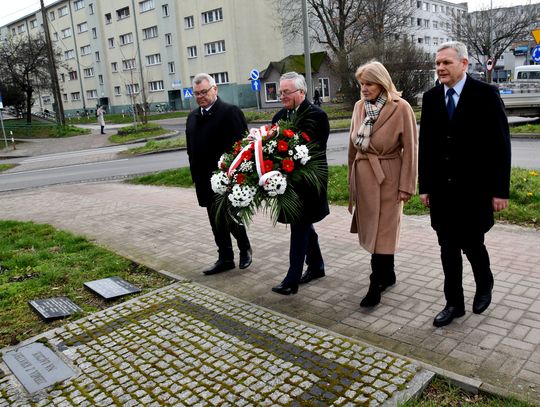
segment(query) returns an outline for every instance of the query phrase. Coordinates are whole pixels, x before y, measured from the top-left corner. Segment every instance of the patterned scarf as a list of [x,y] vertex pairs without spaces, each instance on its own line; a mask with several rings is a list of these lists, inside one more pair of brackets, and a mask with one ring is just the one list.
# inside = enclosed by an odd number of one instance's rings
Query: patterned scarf
[[384,106],[387,100],[386,95],[381,92],[373,104],[367,100],[364,104],[365,110],[365,117],[359,129],[357,137],[355,143],[356,147],[360,149],[364,152],[368,149],[370,141],[373,125],[377,119],[379,115],[381,110]]

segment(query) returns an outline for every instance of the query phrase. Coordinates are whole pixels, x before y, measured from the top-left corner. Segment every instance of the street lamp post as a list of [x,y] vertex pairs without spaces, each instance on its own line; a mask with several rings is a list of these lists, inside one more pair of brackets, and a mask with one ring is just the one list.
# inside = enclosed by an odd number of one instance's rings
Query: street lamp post
[[304,47],[305,78],[306,79],[307,89],[308,95],[307,96],[310,101],[313,95],[312,79],[311,74],[311,61],[309,41],[308,26],[307,0],[302,0],[303,27]]

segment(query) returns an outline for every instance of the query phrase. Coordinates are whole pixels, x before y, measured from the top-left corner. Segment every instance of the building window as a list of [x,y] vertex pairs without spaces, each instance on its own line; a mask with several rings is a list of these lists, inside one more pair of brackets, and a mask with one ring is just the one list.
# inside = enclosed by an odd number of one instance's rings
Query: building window
[[87,22],[84,22],[77,25],[77,27],[78,33],[82,33],[88,31],[88,27]]
[[202,13],[202,22],[203,24],[207,24],[223,20],[223,17],[222,8],[212,10],[208,11]]
[[72,93],[71,94],[71,99],[72,101],[76,101],[80,100],[80,92],[74,92]]
[[175,72],[175,63],[173,62],[168,62],[168,73],[170,74],[174,74]]
[[115,86],[114,88],[114,92],[115,96],[120,96],[121,94],[121,87],[119,86]]
[[94,68],[90,67],[92,68],[85,68],[83,71],[84,77],[88,78],[89,77],[94,77]]
[[268,82],[264,84],[265,88],[265,98],[266,102],[278,102],[279,100],[277,92],[277,83],[275,82]]
[[65,74],[63,73],[61,73],[60,76],[62,82],[65,82]]
[[80,53],[82,56],[87,55],[91,53],[91,49],[90,45],[87,45],[80,47]]
[[100,55],[99,51],[96,51],[95,54],[95,58],[96,62],[100,62]]
[[37,27],[37,21],[38,20],[34,19],[30,21],[30,27],[33,29]]
[[121,20],[129,17],[130,16],[129,7],[125,7],[118,10],[116,10],[117,20]]
[[53,41],[56,41],[54,42],[58,41],[58,34],[59,33],[55,32],[53,34]]
[[101,75],[98,75],[98,81],[100,85],[103,85],[104,83],[103,75],[99,74]]
[[165,42],[166,46],[168,46],[172,45],[172,34],[168,33],[166,34],[165,35]]
[[423,2],[422,6],[422,10],[427,11],[429,11],[429,4],[425,2]]
[[66,38],[71,37],[72,34],[71,29],[72,28],[61,29],[62,38]]
[[431,37],[426,36],[425,38],[424,36],[424,41],[425,45],[431,45]]
[[95,4],[91,3],[87,6],[89,6],[89,14],[92,15],[94,14],[94,5]]
[[118,66],[117,62],[112,62],[111,65],[111,71],[114,72],[118,72]]
[[68,95],[69,94],[65,93],[61,95],[63,96],[62,97],[64,102],[68,102]]
[[211,55],[225,52],[225,40],[220,40],[222,41],[218,41],[204,44],[205,48],[205,54],[207,55]]
[[120,45],[124,45],[129,44],[133,42],[133,35],[132,33],[128,33],[119,36],[119,41]]
[[184,18],[185,28],[186,29],[190,29],[194,28],[194,18],[193,16],[189,16]]
[[88,99],[97,99],[97,90],[95,89],[91,90],[87,90],[86,92],[86,95]]
[[197,47],[195,46],[191,46],[187,48],[188,58],[196,58],[197,56]]
[[70,71],[69,73],[68,71],[69,80],[77,80],[78,78],[77,71]]
[[169,17],[170,13],[169,12],[169,6],[168,4],[164,4],[163,6],[162,4],[162,9],[163,17]]
[[149,84],[149,89],[151,92],[160,91],[164,90],[164,82],[161,80],[157,80],[159,81],[150,81]]
[[95,40],[97,37],[97,30],[94,26],[94,28],[92,28],[92,36]]
[[68,13],[68,8],[69,7],[66,6],[62,7],[58,9],[58,13],[59,17],[62,17],[67,15]]
[[137,83],[133,84],[130,84],[126,85],[126,92],[128,95],[137,94],[139,93],[139,84]]
[[155,54],[149,55],[146,56],[146,64],[149,65],[154,65],[161,64],[161,57],[159,53]]
[[128,59],[122,61],[123,70],[131,70],[136,68],[136,64],[135,59]]
[[422,20],[421,18],[417,18],[417,26],[422,26]]
[[429,25],[430,21],[426,19],[424,19],[424,26],[425,28],[429,28],[430,24]]
[[158,36],[158,30],[157,26],[153,26],[148,28],[143,29],[143,38],[146,39],[154,38]]
[[106,24],[111,24],[112,22],[112,18],[111,13],[107,13],[106,15],[105,13],[105,18]]
[[433,21],[432,24],[432,25],[434,29],[438,29],[438,23],[437,21]]
[[114,48],[114,37],[110,37],[112,38],[108,38],[108,48]]
[[54,11],[50,11],[49,14],[49,19],[50,21],[54,21],[55,19],[55,13]]
[[228,73],[229,72],[221,72],[219,73],[211,73],[210,76],[212,76],[217,84],[224,84],[229,82]]
[[73,3],[74,8],[76,11],[81,9],[84,8],[84,0],[75,0]]
[[16,30],[17,29],[13,28],[11,30],[13,36],[17,35],[16,34]]
[[64,52],[64,58],[65,60],[69,60],[75,58],[75,53],[73,49],[72,49]]
[[19,34],[26,32],[26,28],[24,24],[22,24],[17,27],[17,30]]
[[144,12],[151,10],[155,8],[154,1],[155,0],[147,0],[139,2],[140,10],[141,13]]

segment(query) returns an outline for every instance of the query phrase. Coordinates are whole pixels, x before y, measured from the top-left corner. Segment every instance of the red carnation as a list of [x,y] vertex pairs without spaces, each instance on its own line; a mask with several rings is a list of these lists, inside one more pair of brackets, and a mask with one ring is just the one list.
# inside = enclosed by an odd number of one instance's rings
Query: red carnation
[[277,149],[279,152],[283,152],[288,151],[289,147],[287,142],[283,140],[279,140],[277,145]]
[[291,159],[287,158],[282,161],[282,170],[288,173],[292,172],[294,168],[294,163]]
[[285,129],[284,131],[283,129],[283,135],[286,137],[291,138],[295,135],[294,131],[293,131],[289,129]]
[[302,132],[301,135],[302,138],[305,139],[308,143],[310,140],[310,138],[308,134],[304,132]]
[[236,183],[240,185],[243,184],[246,178],[247,177],[243,174],[241,173],[237,173],[235,179],[236,177]]
[[252,151],[249,149],[245,151],[244,152],[242,156],[243,160],[250,161],[252,159],[253,155]]
[[273,170],[273,168],[274,164],[272,160],[264,160],[263,164],[265,172],[268,172]]

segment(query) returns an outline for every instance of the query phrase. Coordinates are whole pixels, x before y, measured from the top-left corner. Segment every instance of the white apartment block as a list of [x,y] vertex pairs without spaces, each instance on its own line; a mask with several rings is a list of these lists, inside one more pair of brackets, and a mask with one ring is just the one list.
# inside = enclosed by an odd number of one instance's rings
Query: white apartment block
[[[58,70],[62,98],[66,114],[75,115],[86,110],[93,112],[98,104],[107,104],[110,112],[127,112],[134,102],[141,103],[143,90],[152,109],[164,104],[176,109],[194,107],[194,100],[184,98],[183,89],[191,87],[191,80],[198,72],[206,72],[212,75],[220,86],[220,96],[240,106],[256,106],[255,92],[251,91],[249,74],[252,69],[264,69],[269,61],[279,60],[289,54],[290,45],[284,39],[275,21],[277,17],[273,2],[265,0],[107,0],[60,0],[45,8],[53,46],[61,52],[61,63]],[[0,40],[12,35],[38,34],[43,31],[41,10],[35,12],[0,28]],[[52,96],[42,93],[35,107],[52,110]]]

